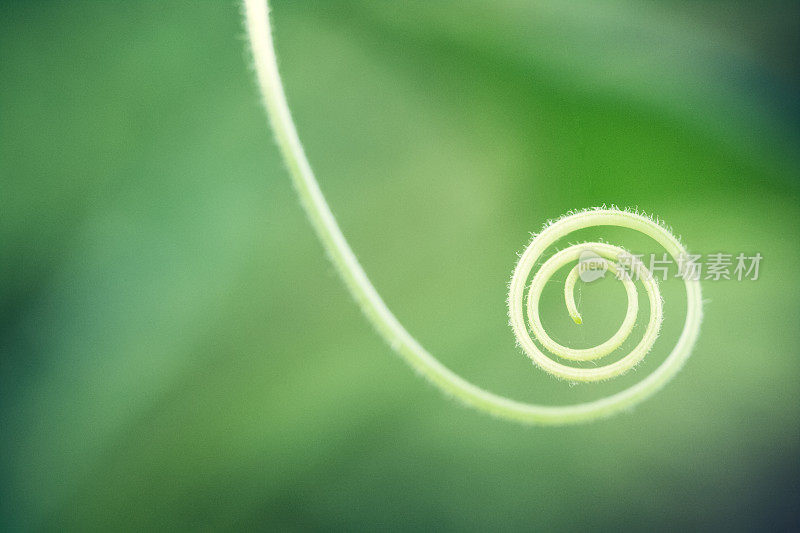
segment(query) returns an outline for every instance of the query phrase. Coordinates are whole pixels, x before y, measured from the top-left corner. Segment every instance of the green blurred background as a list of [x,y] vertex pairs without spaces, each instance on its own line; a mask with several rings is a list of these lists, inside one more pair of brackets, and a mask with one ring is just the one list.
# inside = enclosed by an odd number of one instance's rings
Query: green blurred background
[[[236,2],[2,2],[0,9],[0,211],[2,329],[0,501],[3,525],[11,529],[445,529],[789,529],[800,525],[799,195],[798,2],[460,1],[275,1],[274,22],[280,64],[300,135],[335,213],[371,278],[400,319],[444,363],[480,386],[517,399],[550,404],[574,403],[626,388],[659,364],[677,339],[685,308],[681,284],[665,283],[666,322],[663,336],[640,369],[609,384],[570,386],[543,375],[515,348],[504,310],[506,281],[531,232],[570,209],[613,203],[659,214],[699,253],[762,253],[760,280],[703,282],[706,316],[695,354],[673,383],[632,412],[588,425],[563,428],[522,427],[474,412],[444,397],[407,368],[375,335],[344,289],[305,220],[266,124]],[[542,310],[557,339],[579,347],[609,336],[624,315],[624,290],[610,280],[581,288],[584,326],[570,325],[556,283]],[[639,250],[648,244],[621,230],[591,233]]]

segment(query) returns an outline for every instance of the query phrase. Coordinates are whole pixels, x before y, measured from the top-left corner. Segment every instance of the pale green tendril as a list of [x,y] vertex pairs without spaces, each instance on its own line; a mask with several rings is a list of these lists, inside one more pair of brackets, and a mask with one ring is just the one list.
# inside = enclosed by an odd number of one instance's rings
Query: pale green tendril
[[[598,400],[566,406],[551,406],[523,403],[488,392],[466,381],[439,362],[410,335],[391,312],[369,280],[344,237],[321,192],[304,152],[292,120],[279,75],[269,22],[267,0],[244,0],[247,29],[260,88],[274,133],[305,211],[331,260],[365,315],[379,333],[406,362],[440,389],[470,406],[502,418],[533,424],[561,425],[588,421],[612,415],[635,405],[652,395],[676,375],[688,358],[699,333],[702,311],[701,289],[698,280],[684,279],[687,303],[684,327],[673,350],[655,371],[630,388]],[[622,279],[628,296],[628,309],[622,326],[609,340],[594,348],[579,350],[561,346],[546,334],[539,318],[538,301],[545,283],[561,267],[577,260],[582,252],[590,251],[604,259],[609,270],[615,272],[622,249],[605,243],[587,243],[571,246],[550,257],[533,277],[526,301],[524,295],[530,273],[550,246],[574,231],[595,226],[617,226],[641,232],[658,242],[676,262],[687,255],[686,250],[669,231],[657,222],[635,212],[600,208],[570,214],[547,226],[530,244],[520,258],[510,283],[508,302],[510,323],[518,342],[529,357],[540,367],[554,375],[572,381],[597,381],[620,376],[641,361],[655,342],[663,317],[661,296],[656,281],[649,275],[640,276],[649,299],[650,319],[640,342],[630,353],[614,363],[594,368],[573,368],[550,359],[534,343],[526,327],[524,307],[534,336],[544,348],[561,358],[582,361],[598,359],[618,348],[631,332],[639,309],[636,290],[633,281]],[[565,286],[565,298],[569,314],[577,324],[583,322],[574,302],[574,288],[579,274],[577,265],[570,271]],[[648,274],[638,262],[635,267]]]

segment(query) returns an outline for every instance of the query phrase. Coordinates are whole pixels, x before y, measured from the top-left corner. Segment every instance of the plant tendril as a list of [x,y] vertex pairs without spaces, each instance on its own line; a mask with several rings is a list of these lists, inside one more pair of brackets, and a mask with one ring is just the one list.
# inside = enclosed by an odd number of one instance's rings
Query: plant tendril
[[[632,407],[655,393],[674,377],[689,357],[699,334],[702,311],[700,282],[684,277],[687,305],[684,327],[674,348],[655,371],[628,389],[594,401],[564,406],[550,406],[519,402],[487,391],[465,380],[438,361],[404,328],[386,305],[368,278],[342,233],[317,183],[303,149],[290,113],[278,71],[266,0],[244,0],[246,24],[258,81],[274,134],[306,214],[332,262],[366,317],[391,347],[412,367],[445,393],[455,397],[467,405],[501,418],[532,424],[561,425],[590,421],[609,416]],[[629,299],[623,326],[608,340],[595,348],[571,349],[554,342],[543,329],[539,316],[538,303],[544,284],[560,268],[578,259],[582,252],[591,252],[601,257],[610,271],[617,272],[616,263],[624,249],[604,243],[587,243],[570,246],[549,258],[534,276],[525,299],[527,279],[547,248],[571,232],[594,226],[618,226],[641,232],[655,240],[677,261],[686,256],[686,250],[672,233],[656,221],[637,213],[615,209],[597,208],[568,215],[549,225],[533,239],[516,266],[509,288],[508,303],[510,323],[519,344],[536,365],[558,377],[573,381],[600,381],[621,375],[639,363],[650,350],[658,335],[663,316],[661,295],[654,279],[646,274],[640,278],[649,298],[650,318],[642,339],[630,353],[614,363],[594,368],[574,368],[555,361],[544,354],[530,336],[529,329],[544,348],[561,358],[579,361],[594,360],[609,354],[623,343],[633,328],[638,309],[637,293],[633,281],[622,279]],[[583,322],[574,300],[574,289],[579,273],[578,264],[570,271],[565,284],[565,299],[569,314],[576,323]],[[643,265],[636,263],[635,267],[646,273]]]

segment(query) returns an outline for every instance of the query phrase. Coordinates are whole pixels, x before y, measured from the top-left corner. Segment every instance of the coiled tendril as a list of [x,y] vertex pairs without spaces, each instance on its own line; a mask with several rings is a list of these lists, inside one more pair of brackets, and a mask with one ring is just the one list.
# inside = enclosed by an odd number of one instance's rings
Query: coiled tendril
[[[569,233],[592,226],[607,225],[627,227],[641,231],[653,237],[665,246],[681,246],[666,229],[644,216],[631,212],[612,209],[600,209],[576,213],[565,217],[546,227],[530,244],[520,258],[510,283],[508,300],[510,323],[518,342],[527,355],[542,369],[558,377],[574,381],[589,382],[615,378],[637,365],[651,349],[658,335],[663,317],[662,298],[656,281],[643,264],[620,247],[600,242],[573,245],[560,251],[548,259],[535,274],[530,285],[526,307],[524,303],[524,291],[527,279],[545,250]],[[633,275],[616,276],[625,285],[628,301],[626,316],[618,331],[605,342],[593,348],[583,349],[568,348],[554,341],[543,328],[538,311],[538,302],[545,285],[552,275],[562,267],[576,261],[586,253],[595,254],[610,272],[617,274],[622,260],[627,258]],[[642,338],[631,352],[614,363],[594,368],[575,368],[555,361],[542,352],[532,340],[523,316],[523,306],[527,308],[530,330],[542,346],[550,352],[562,358],[577,361],[587,361],[601,358],[613,352],[627,339],[635,324],[638,308],[638,296],[636,287],[631,277],[640,278],[649,298],[650,318]],[[565,282],[565,300],[570,315],[577,324],[583,323],[574,300],[574,289],[583,263],[578,263],[572,268]]]
[[[499,417],[528,423],[557,425],[588,421],[611,415],[638,403],[656,392],[677,373],[688,358],[699,333],[701,317],[701,294],[699,282],[684,277],[687,301],[687,314],[683,330],[673,350],[655,371],[632,387],[599,400],[567,406],[549,406],[520,402],[494,394],[466,381],[446,367],[425,349],[400,323],[386,305],[368,278],[342,233],[314,177],[293,123],[278,71],[271,31],[266,0],[244,0],[247,29],[260,88],[274,133],[305,211],[331,260],[367,318],[386,341],[406,362],[444,392],[454,396],[466,404]],[[522,348],[540,367],[557,376],[574,381],[596,381],[621,375],[640,361],[649,350],[658,333],[662,318],[661,299],[656,283],[650,279],[643,281],[650,300],[650,319],[643,338],[632,352],[616,363],[593,369],[572,368],[550,359],[539,350],[528,333],[523,314],[524,292],[528,276],[547,247],[571,232],[592,226],[620,226],[641,232],[655,239],[677,262],[687,252],[670,232],[652,220],[636,213],[614,209],[597,209],[571,214],[546,227],[532,242],[521,257],[511,281],[508,302],[512,328]],[[545,282],[559,267],[577,259],[582,251],[591,251],[605,260],[611,270],[623,249],[603,243],[589,243],[570,247],[549,258],[533,278],[527,301],[527,312],[533,333],[547,350],[567,359],[588,360],[601,357],[620,345],[633,327],[638,305],[634,285],[624,281],[628,296],[628,311],[620,331],[600,346],[586,350],[570,349],[559,345],[547,336],[538,318],[538,300]],[[573,319],[581,321],[572,296],[578,273],[574,268],[566,280],[565,297]]]

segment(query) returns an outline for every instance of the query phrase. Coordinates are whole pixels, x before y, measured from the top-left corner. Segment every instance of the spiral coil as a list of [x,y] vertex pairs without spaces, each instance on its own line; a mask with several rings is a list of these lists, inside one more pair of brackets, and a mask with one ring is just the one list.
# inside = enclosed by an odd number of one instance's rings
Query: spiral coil
[[[534,238],[520,258],[509,286],[508,300],[510,323],[518,343],[526,354],[540,368],[557,377],[575,382],[592,382],[606,380],[622,375],[641,362],[654,345],[663,320],[663,305],[658,283],[642,262],[620,247],[600,242],[575,244],[559,251],[544,262],[528,284],[527,280],[547,249],[572,232],[594,226],[606,225],[627,227],[645,233],[663,245],[677,262],[685,250],[667,229],[647,217],[631,211],[623,211],[614,208],[584,211],[568,215],[550,224]],[[539,301],[546,283],[561,268],[577,261],[588,253],[625,285],[628,301],[626,315],[617,332],[605,342],[592,348],[578,349],[566,347],[553,340],[544,329],[539,314]],[[636,279],[640,279],[649,299],[649,320],[639,343],[625,356],[612,363],[592,368],[578,368],[561,363],[546,354],[533,339],[547,351],[560,358],[575,361],[590,361],[605,357],[621,346],[633,330],[638,312],[638,292],[632,276],[622,272],[621,265],[623,258],[628,260],[627,266]],[[574,300],[574,288],[581,272],[582,263],[578,263],[570,271],[565,282],[564,295],[569,314],[577,324],[583,323]],[[526,327],[524,311],[528,320]]]

